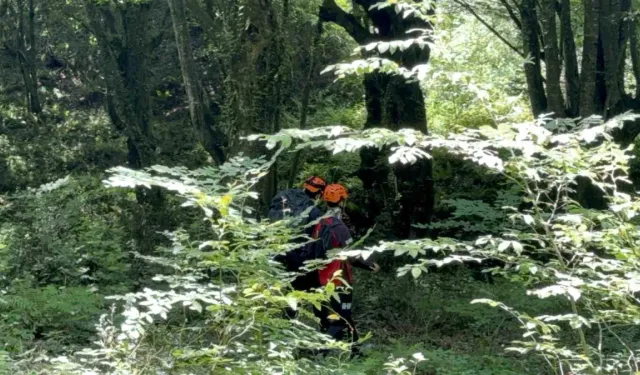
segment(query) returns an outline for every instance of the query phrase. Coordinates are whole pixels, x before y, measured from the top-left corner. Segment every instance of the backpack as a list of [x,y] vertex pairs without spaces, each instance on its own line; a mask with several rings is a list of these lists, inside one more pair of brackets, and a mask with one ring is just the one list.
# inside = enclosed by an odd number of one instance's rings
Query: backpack
[[300,247],[290,251],[286,254],[286,258],[283,262],[289,272],[297,271],[303,266],[306,261],[325,258],[327,251],[336,246],[332,244],[331,229],[334,227],[342,223],[334,218],[330,217],[321,220],[311,228],[312,232],[310,236],[315,240]]
[[[334,228],[341,225],[346,225],[340,219],[331,217],[322,220],[314,227],[313,238],[318,240],[312,243],[313,250],[309,251],[305,254],[308,259],[321,259],[326,258],[328,250],[340,247],[340,245],[332,234]],[[352,283],[352,272],[350,264],[338,259],[337,259],[317,271],[320,285],[327,285],[336,271],[342,269],[343,273],[342,278],[346,280],[348,283]],[[335,285],[341,285],[340,281],[336,280]]]
[[271,201],[268,214],[269,219],[273,221],[281,220],[287,217],[297,218],[298,217],[311,207],[314,206],[314,202],[300,189],[289,189],[277,193]]
[[[289,224],[294,225],[305,225],[322,216],[322,212],[315,205],[312,199],[307,196],[303,190],[299,189],[289,189],[277,193],[271,201],[268,214],[268,218],[272,221],[279,221],[286,217],[295,219]],[[298,271],[304,262],[309,259],[307,253],[307,246],[305,245],[290,251],[284,256],[278,257],[279,261],[285,265],[287,271],[293,272]],[[307,235],[311,236],[312,227],[304,230]],[[301,238],[296,241],[304,242],[304,239]]]

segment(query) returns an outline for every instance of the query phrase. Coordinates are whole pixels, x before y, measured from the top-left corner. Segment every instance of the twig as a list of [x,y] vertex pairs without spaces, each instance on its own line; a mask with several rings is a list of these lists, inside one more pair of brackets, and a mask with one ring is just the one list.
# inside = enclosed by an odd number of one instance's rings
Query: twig
[[524,52],[522,52],[507,40],[493,27],[487,22],[468,4],[461,0],[454,0],[454,2],[458,4],[467,10],[471,14],[480,22],[506,45],[515,52],[523,58],[525,58]]

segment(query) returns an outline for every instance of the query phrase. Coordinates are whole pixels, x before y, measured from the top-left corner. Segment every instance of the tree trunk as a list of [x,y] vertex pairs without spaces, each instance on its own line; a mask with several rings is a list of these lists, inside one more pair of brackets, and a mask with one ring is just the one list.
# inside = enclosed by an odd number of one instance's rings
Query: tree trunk
[[88,1],[85,6],[89,20],[99,45],[107,93],[107,111],[113,125],[122,135],[126,136],[129,153],[129,165],[133,168],[140,168],[152,165],[154,160],[155,148],[150,126],[150,118],[151,112],[149,91],[147,85],[147,62],[150,54],[148,50],[148,16],[150,4],[130,5],[120,10],[121,33],[119,33],[116,19],[109,8],[96,5]]
[[[366,204],[372,221],[393,217],[392,221],[388,223],[393,233],[402,238],[421,236],[412,225],[430,222],[433,211],[434,196],[431,160],[422,160],[412,165],[401,165],[390,167],[387,160],[388,152],[374,149],[366,149],[361,152],[361,165],[359,176],[367,193]],[[376,72],[365,75],[364,81],[367,116],[365,128],[382,127],[393,130],[408,128],[427,133],[427,121],[425,99],[419,84],[394,75]],[[320,12],[321,19],[338,24],[343,28],[360,44],[378,41],[404,40],[412,36],[406,34],[410,29],[431,29],[431,25],[420,17],[411,17],[403,18],[401,14],[397,14],[393,8],[370,9],[377,2],[373,0],[355,0],[356,4],[361,5],[365,10],[367,18],[376,30],[376,34],[370,34],[368,28],[364,26],[351,14],[345,12],[332,0],[324,0]],[[389,52],[382,55],[409,69],[429,62],[430,52],[428,47],[421,48],[415,44],[403,51]]]
[[[323,29],[323,21],[319,19],[315,30],[312,34],[312,41],[310,45],[308,60],[309,68],[303,88],[301,101],[299,127],[302,130],[306,129],[311,92],[314,85],[317,72],[316,71],[316,50],[321,40]],[[287,187],[291,189],[294,185],[296,177],[301,166],[304,162],[302,150],[297,150],[294,156],[291,169],[289,174],[289,178]]]
[[18,28],[16,38],[16,47],[20,69],[25,87],[25,94],[28,108],[30,113],[34,115],[38,115],[42,112],[42,108],[38,91],[38,81],[36,61],[36,55],[35,5],[34,0],[29,0],[28,5],[28,22],[25,26],[25,5],[24,0],[18,0],[17,4],[18,8]]
[[600,36],[602,41],[604,68],[604,77],[606,93],[604,111],[605,118],[609,117],[615,109],[622,97],[622,92],[619,86],[618,73],[620,64],[619,60],[621,48],[620,42],[621,8],[620,0],[600,0]]
[[[382,197],[391,202],[382,207],[382,212],[392,214],[399,207],[399,213],[394,217],[392,226],[396,235],[401,238],[413,238],[425,235],[424,231],[416,229],[413,225],[430,223],[433,212],[434,192],[431,160],[421,160],[412,165],[394,165],[392,175],[383,175],[385,168],[378,170],[380,166],[388,165],[386,154],[381,154],[373,164],[370,156],[363,155],[361,176],[372,169],[377,179],[373,181],[373,193],[376,185],[383,192]],[[399,76],[391,76],[380,73],[374,73],[377,77],[371,77],[366,85],[367,109],[371,114],[365,127],[380,126],[393,130],[408,128],[428,133],[425,97],[418,82],[410,82]],[[377,10],[368,10],[367,15],[377,29],[381,40],[402,40],[410,36],[406,33],[412,29],[431,29],[431,24],[417,17],[402,18],[391,8]],[[421,64],[427,64],[430,57],[430,49],[413,45],[404,51],[393,54],[388,53],[384,56],[409,69]],[[355,0],[366,8],[371,3],[363,0]],[[375,155],[376,150],[367,150]]]
[[573,30],[571,23],[571,8],[570,0],[562,0],[560,13],[564,59],[567,102],[568,106],[567,110],[567,114],[572,117],[578,116],[579,111],[580,92],[579,81],[579,77],[576,48]]
[[205,113],[208,109],[205,105],[203,97],[204,93],[198,77],[196,64],[193,58],[186,16],[186,11],[185,0],[168,0],[175,36],[183,80],[188,99],[191,121],[201,143],[205,149],[211,156],[218,165],[223,163],[225,159],[221,140],[220,142],[221,135],[216,133],[212,124],[208,124],[206,120]]
[[150,55],[149,50],[148,33],[150,4],[142,4],[128,7],[122,11],[122,19],[124,42],[124,48],[121,53],[119,62],[121,75],[123,82],[124,94],[121,98],[121,104],[128,127],[132,135],[129,139],[135,144],[138,154],[135,166],[139,168],[152,165],[155,158],[155,144],[152,139],[151,126],[151,101],[148,85],[148,69],[147,65]]
[[545,92],[541,70],[541,58],[537,16],[535,10],[535,0],[522,0],[521,11],[521,17],[523,44],[523,49],[525,56],[528,56],[531,60],[525,62],[524,67],[528,90],[529,97],[532,108],[533,115],[537,117],[547,111],[547,97]]
[[632,62],[633,72],[634,77],[636,86],[635,91],[635,99],[640,99],[640,52],[638,42],[638,33],[637,26],[635,21],[630,21],[630,53]]
[[548,109],[552,111],[556,117],[565,117],[565,108],[560,81],[561,73],[562,69],[558,46],[558,42],[556,26],[556,15],[555,0],[542,0],[541,8],[541,17],[544,40],[544,46],[546,70],[546,85],[548,104]]
[[600,6],[600,0],[583,0],[584,8],[584,28],[583,32],[584,36],[582,58],[582,64],[580,80],[580,109],[579,113],[581,117],[588,117],[596,112],[596,79],[598,48],[599,22]]
[[[600,115],[607,119],[627,111],[640,111],[640,53],[638,49],[637,27],[632,19],[637,10],[632,8],[631,0],[583,0],[584,16],[583,23],[583,45],[580,74],[577,73],[577,62],[570,10],[571,2],[567,0],[523,0],[520,5],[520,20],[514,18],[511,11],[509,15],[521,30],[525,54],[531,58],[525,65],[525,73],[532,112],[536,117],[550,109],[555,112],[560,111],[558,98],[561,94],[559,76],[563,66],[565,70],[565,84],[568,106],[566,114],[572,116],[578,115],[583,118],[595,115]],[[626,121],[622,128],[613,131],[613,138],[624,147],[632,142],[640,132],[640,121]],[[631,56],[636,84],[635,97],[625,93],[624,78],[626,66],[627,42],[629,42],[629,55]],[[558,13],[561,23],[562,59],[557,58],[555,23],[552,8]],[[540,63],[544,59],[547,64],[546,91],[543,84]],[[540,7],[542,16],[542,27],[540,29],[536,14],[536,6]],[[545,49],[543,57],[540,51],[540,40]],[[544,29],[544,36],[539,31]]]
[[[434,195],[431,160],[422,160],[412,165],[398,165],[391,168],[387,162],[388,152],[375,149],[366,149],[361,152],[361,166],[358,174],[368,195],[366,204],[369,216],[374,219],[384,214],[399,211],[393,222],[395,234],[401,238],[408,238],[422,235],[411,225],[430,222],[433,211]],[[427,121],[422,91],[417,83],[407,82],[402,78],[381,73],[373,73],[365,76],[365,94],[367,113],[366,129],[382,127],[396,131],[406,127],[427,133]]]
[[[156,159],[156,149],[152,131],[151,100],[148,84],[148,65],[153,44],[149,34],[151,3],[129,4],[115,8],[108,5],[98,5],[91,1],[86,1],[85,8],[92,30],[97,40],[100,54],[100,64],[106,89],[106,109],[114,128],[127,139],[129,168],[138,169],[152,166]],[[167,239],[159,233],[174,228],[170,214],[165,211],[166,207],[162,190],[156,187],[150,189],[136,188],[136,198],[138,207],[131,224],[132,236],[139,252],[143,254],[153,254],[157,246]],[[134,263],[133,272],[139,277],[145,277],[148,270],[140,263]]]

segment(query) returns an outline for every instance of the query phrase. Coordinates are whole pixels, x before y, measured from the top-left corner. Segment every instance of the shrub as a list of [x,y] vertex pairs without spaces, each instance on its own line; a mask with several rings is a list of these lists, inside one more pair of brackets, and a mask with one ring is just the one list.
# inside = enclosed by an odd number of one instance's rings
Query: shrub
[[[191,238],[184,230],[167,234],[172,244],[156,256],[138,255],[144,260],[162,267],[164,271],[155,277],[156,287],[109,298],[117,300],[111,314],[103,315],[97,327],[99,339],[96,347],[87,348],[73,356],[54,359],[48,369],[54,373],[81,374],[103,372],[128,374],[146,370],[154,373],[171,369],[194,373],[242,373],[247,374],[312,372],[317,373],[335,372],[300,356],[300,352],[334,348],[339,354],[348,348],[346,344],[333,342],[315,329],[310,308],[336,295],[331,287],[311,293],[292,291],[286,287],[293,276],[283,272],[271,258],[276,254],[291,249],[291,239],[298,234],[285,222],[273,223],[256,221],[249,218],[257,195],[252,189],[273,162],[238,157],[219,168],[207,168],[191,171],[181,168],[155,167],[147,171],[134,171],[122,168],[115,169],[106,184],[114,187],[159,186],[175,192],[184,200],[184,205],[201,208],[209,228],[209,237],[202,241]],[[286,306],[298,310],[299,319],[287,320],[282,312]]]
[[[430,156],[425,152],[438,148],[469,159],[495,173],[515,187],[522,200],[504,207],[510,220],[499,220],[498,236],[483,236],[469,242],[446,238],[382,242],[357,253],[368,256],[373,252],[393,251],[396,256],[409,256],[419,261],[399,268],[399,276],[410,274],[416,278],[428,272],[431,266],[441,267],[455,262],[477,262],[488,258],[500,260],[505,266],[493,271],[528,287],[527,295],[544,299],[555,298],[566,306],[564,312],[549,311],[531,315],[490,299],[479,299],[475,301],[500,308],[519,321],[524,332],[522,340],[514,341],[509,350],[524,354],[533,353],[540,355],[555,373],[593,374],[637,372],[639,349],[632,328],[640,321],[639,278],[640,274],[639,249],[640,232],[635,229],[640,200],[628,194],[630,182],[626,179],[629,154],[612,141],[608,133],[635,116],[623,116],[603,124],[595,118],[576,124],[566,120],[540,121],[521,124],[501,124],[446,137],[430,136],[406,129],[396,132],[379,129],[371,129],[359,132],[337,127],[306,132],[284,131],[274,136],[263,136],[268,141],[281,140],[288,145],[294,137],[304,140],[307,147],[324,148],[335,152],[356,151],[364,147],[392,148],[391,162],[414,163],[417,159]],[[608,205],[602,210],[587,209],[581,203],[586,201],[579,195],[585,183],[595,186]]]
[[0,269],[4,270],[5,283],[12,279],[22,278],[26,275],[33,276],[35,286],[52,284],[61,286],[82,285],[98,285],[112,291],[120,289],[119,285],[127,282],[128,262],[128,251],[125,208],[132,198],[102,188],[99,179],[92,177],[76,178],[68,177],[40,187],[20,192],[8,197],[8,204],[2,208],[3,224],[1,228],[5,238],[5,256],[0,261]]

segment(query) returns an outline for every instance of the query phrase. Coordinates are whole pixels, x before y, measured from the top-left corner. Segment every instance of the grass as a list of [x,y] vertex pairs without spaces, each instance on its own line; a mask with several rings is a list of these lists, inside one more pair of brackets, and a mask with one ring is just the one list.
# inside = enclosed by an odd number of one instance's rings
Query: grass
[[391,358],[410,357],[413,353],[421,352],[426,359],[415,374],[441,375],[455,374],[534,375],[548,373],[539,358],[513,355],[504,350],[512,340],[520,339],[522,333],[517,322],[501,311],[482,305],[471,304],[472,299],[489,298],[501,301],[517,309],[534,314],[562,310],[562,306],[551,300],[538,300],[526,296],[526,287],[498,278],[491,284],[473,279],[471,271],[461,267],[429,274],[414,281],[411,277],[397,278],[392,272],[375,275],[360,272],[356,275],[355,296],[355,307],[356,321],[362,334],[370,332],[374,335],[365,347],[366,358],[361,361],[355,361],[345,369],[345,374],[380,374],[384,364]]

